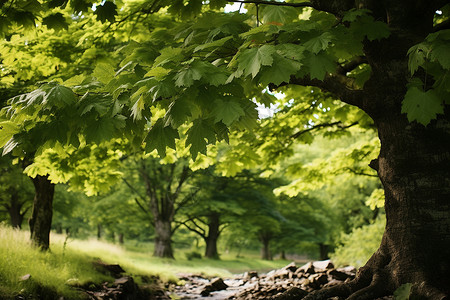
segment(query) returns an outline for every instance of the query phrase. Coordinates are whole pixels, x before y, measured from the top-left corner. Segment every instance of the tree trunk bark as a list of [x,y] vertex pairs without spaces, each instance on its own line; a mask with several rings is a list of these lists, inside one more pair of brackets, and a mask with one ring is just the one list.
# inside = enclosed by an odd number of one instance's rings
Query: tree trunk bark
[[35,189],[35,195],[33,204],[32,215],[29,221],[32,243],[44,251],[49,250],[51,224],[52,222],[52,207],[55,185],[51,183],[47,176],[41,176],[39,175],[32,179]]
[[378,159],[370,163],[377,171],[385,189],[386,228],[379,249],[359,271],[355,280],[345,285],[323,290],[304,299],[326,299],[332,295],[348,297],[347,299],[374,299],[391,294],[403,284],[412,283],[412,297],[419,299],[448,299],[450,292],[450,261],[449,257],[450,239],[450,118],[448,113],[426,127],[416,123],[409,123],[404,115],[386,112],[383,118],[374,118],[378,129],[381,142],[381,149]]
[[14,228],[21,229],[24,217],[24,213],[21,212],[23,205],[24,204],[20,202],[18,198],[18,194],[17,193],[13,193],[12,195],[11,193],[10,204],[7,208],[10,218],[12,227]]
[[174,259],[173,253],[172,244],[172,239],[171,241],[172,234],[171,221],[169,221],[158,219],[160,220],[155,220],[155,243],[153,256],[157,257],[168,258]]
[[320,256],[320,260],[325,260],[329,259],[329,246],[322,243],[317,244],[319,245]]
[[213,259],[219,259],[219,256],[217,247],[217,243],[220,233],[219,227],[220,225],[220,215],[217,213],[213,213],[209,215],[208,231],[208,235],[205,239],[206,247],[205,253],[205,257]]
[[270,241],[272,237],[271,234],[265,233],[260,233],[259,237],[262,244],[261,253],[261,258],[264,260],[272,260],[272,256],[270,250]]
[[123,246],[124,242],[124,234],[122,233],[120,233],[118,238],[119,244],[122,244]]
[[102,226],[99,222],[99,224],[97,224],[97,239],[100,240],[102,236]]

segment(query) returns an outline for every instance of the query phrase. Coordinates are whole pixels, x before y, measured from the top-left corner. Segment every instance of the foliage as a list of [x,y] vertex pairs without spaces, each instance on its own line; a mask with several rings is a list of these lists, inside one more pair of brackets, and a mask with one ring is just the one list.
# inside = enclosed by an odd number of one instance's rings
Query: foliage
[[370,257],[376,250],[379,247],[382,235],[384,231],[385,221],[383,218],[377,218],[373,224],[363,226],[355,229],[350,233],[342,236],[341,245],[337,247],[332,257],[333,262],[340,266],[351,265],[357,267],[364,265]]

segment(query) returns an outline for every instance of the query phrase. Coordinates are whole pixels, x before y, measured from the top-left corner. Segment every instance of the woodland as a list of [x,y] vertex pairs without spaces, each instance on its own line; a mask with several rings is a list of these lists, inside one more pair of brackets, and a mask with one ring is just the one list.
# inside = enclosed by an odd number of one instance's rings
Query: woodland
[[450,295],[450,101],[450,4],[444,0],[355,1],[345,0],[276,1],[258,0],[124,0],[95,2],[90,0],[4,0],[0,2],[0,145],[2,149],[0,182],[0,220],[19,230],[29,230],[31,245],[52,256],[51,232],[67,236],[66,240],[94,237],[118,243],[153,243],[152,256],[173,260],[180,249],[194,250],[186,255],[218,260],[228,251],[259,249],[264,260],[299,254],[319,259],[333,258],[342,265],[351,264],[360,268],[354,279],[310,293],[302,299],[378,299],[407,286],[412,299],[447,299]]

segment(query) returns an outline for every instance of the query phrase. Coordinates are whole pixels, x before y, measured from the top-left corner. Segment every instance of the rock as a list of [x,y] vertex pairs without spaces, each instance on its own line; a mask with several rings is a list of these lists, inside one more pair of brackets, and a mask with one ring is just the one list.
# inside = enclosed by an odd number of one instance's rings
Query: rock
[[297,299],[301,299],[308,295],[308,292],[300,288],[296,287],[293,287],[281,294],[271,298],[273,300],[282,300]]
[[297,269],[296,274],[300,273],[315,274],[315,270],[314,266],[312,262],[310,262],[306,264]]
[[25,281],[30,280],[32,276],[30,275],[32,274],[25,274],[27,275],[23,275],[20,279],[21,281]]
[[125,272],[121,266],[117,264],[108,264],[100,260],[97,260],[93,262],[94,267],[99,271],[105,273],[105,274],[109,274],[114,277],[117,278],[121,277],[121,274]]
[[228,285],[224,283],[223,279],[219,278],[215,278],[217,279],[212,280],[210,284],[205,287],[201,292],[201,295],[204,297],[209,296],[211,292],[213,292],[227,289],[228,287]]
[[287,270],[291,272],[295,272],[298,268],[295,263],[296,262],[292,262],[286,266],[281,269],[286,270]]
[[317,261],[313,262],[313,264],[314,268],[324,270],[330,269],[334,268],[334,266],[331,262],[330,260],[324,260],[322,261]]
[[244,273],[243,281],[247,281],[253,278],[259,278],[258,275],[259,274],[255,271],[251,271]]
[[339,271],[336,269],[331,269],[327,271],[327,274],[333,278],[337,280],[344,281],[348,278],[352,278],[355,276],[350,273]]

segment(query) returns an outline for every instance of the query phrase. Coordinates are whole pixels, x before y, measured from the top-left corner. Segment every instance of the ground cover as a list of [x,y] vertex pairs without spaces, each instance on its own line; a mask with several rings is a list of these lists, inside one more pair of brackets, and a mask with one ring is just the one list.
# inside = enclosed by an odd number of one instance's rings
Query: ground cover
[[184,273],[192,273],[210,277],[215,276],[227,277],[233,274],[251,270],[261,271],[279,268],[286,265],[286,261],[279,260],[273,261],[264,261],[248,256],[241,258],[234,258],[232,254],[224,255],[221,260],[199,259],[188,260],[184,252],[180,250],[175,260],[155,258],[151,256],[150,247],[143,247],[141,252],[138,247],[128,251],[125,247],[95,240],[83,240],[67,239],[62,235],[51,235],[51,252],[42,252],[32,247],[29,241],[29,232],[15,230],[0,224],[0,298],[14,298],[17,294],[38,295],[48,295],[49,299],[57,295],[62,295],[67,299],[76,299],[81,296],[69,286],[68,282],[83,284],[91,282],[98,283],[105,281],[111,282],[112,278],[94,269],[93,262],[99,259],[110,264],[119,264],[130,275],[158,276],[164,282],[178,282],[177,274]]

